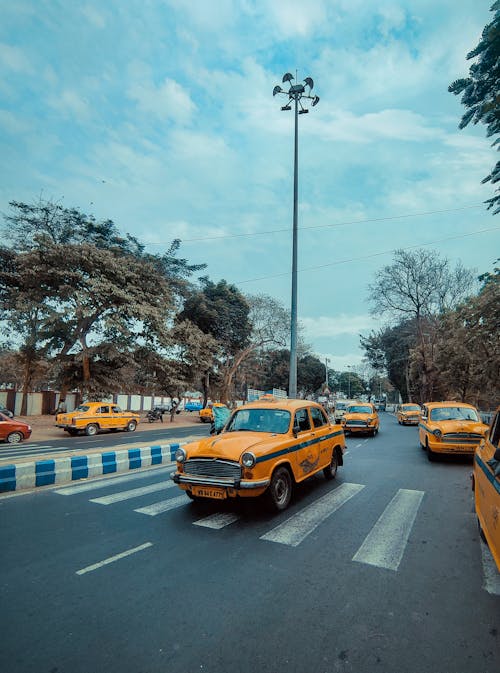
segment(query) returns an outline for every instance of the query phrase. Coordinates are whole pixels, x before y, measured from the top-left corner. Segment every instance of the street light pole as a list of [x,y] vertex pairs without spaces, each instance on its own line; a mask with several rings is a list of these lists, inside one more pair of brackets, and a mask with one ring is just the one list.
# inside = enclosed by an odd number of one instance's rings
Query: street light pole
[[[298,115],[310,112],[303,104],[302,99],[310,99],[312,108],[319,102],[319,96],[311,96],[311,91],[314,85],[312,78],[306,77],[303,84],[290,84],[294,78],[289,72],[283,76],[282,83],[289,83],[289,90],[285,91],[278,85],[273,88],[273,96],[280,94],[288,96],[288,103],[280,109],[283,111],[292,109],[289,102],[294,101],[294,185],[293,208],[292,255],[292,278],[291,311],[290,344],[289,398],[297,398],[297,265],[298,199]],[[306,85],[309,89],[306,94]]]

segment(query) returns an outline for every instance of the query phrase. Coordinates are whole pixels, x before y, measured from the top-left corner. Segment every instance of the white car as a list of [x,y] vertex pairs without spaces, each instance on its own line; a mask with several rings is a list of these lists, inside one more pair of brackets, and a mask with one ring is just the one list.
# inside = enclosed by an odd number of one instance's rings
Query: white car
[[342,399],[335,402],[335,406],[334,415],[335,423],[340,423],[348,407],[359,402],[359,400],[347,399]]

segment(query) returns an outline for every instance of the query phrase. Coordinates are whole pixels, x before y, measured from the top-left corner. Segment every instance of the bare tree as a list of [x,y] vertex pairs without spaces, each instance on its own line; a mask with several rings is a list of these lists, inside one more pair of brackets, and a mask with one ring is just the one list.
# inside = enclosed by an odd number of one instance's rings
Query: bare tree
[[421,377],[421,401],[431,400],[434,391],[433,378],[434,341],[433,336],[437,325],[436,318],[445,311],[451,310],[473,293],[475,285],[475,272],[465,268],[459,263],[452,269],[449,260],[440,256],[436,251],[418,249],[413,251],[395,250],[393,263],[386,266],[378,273],[375,282],[369,285],[369,300],[374,314],[388,316],[393,323],[403,320],[415,320],[416,332],[416,346],[418,353],[418,365]]

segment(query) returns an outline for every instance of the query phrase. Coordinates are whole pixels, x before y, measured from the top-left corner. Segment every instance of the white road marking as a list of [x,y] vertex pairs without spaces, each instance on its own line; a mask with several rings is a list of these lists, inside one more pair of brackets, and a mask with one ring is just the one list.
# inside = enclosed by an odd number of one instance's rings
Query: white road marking
[[362,446],[362,443],[360,443],[356,445],[355,448],[358,448]]
[[500,573],[497,569],[495,562],[487,545],[480,539],[481,547],[482,563],[483,567],[484,581],[483,588],[489,593],[493,595],[500,595]]
[[156,503],[152,505],[137,509],[133,511],[151,516],[156,516],[160,514],[171,510],[183,505],[187,505],[189,501],[186,495],[181,495],[181,496]]
[[349,453],[348,449],[346,452],[345,450],[343,455],[348,455]]
[[172,481],[166,482],[162,481],[162,482],[153,484],[140,488],[136,488],[115,493],[110,495],[92,499],[90,501],[98,504],[107,505],[113,504],[119,502],[151,493],[167,489],[176,486]]
[[330,515],[337,510],[351,498],[363,489],[364,485],[349,483],[345,483],[308,506],[262,536],[260,539],[296,547]]
[[233,523],[241,517],[233,513],[217,513],[199,520],[193,523],[193,525],[205,527],[218,530]]
[[396,571],[402,559],[412,527],[425,492],[415,490],[399,489],[357,551],[352,560],[363,563]]
[[108,558],[102,561],[77,571],[76,572],[77,575],[82,575],[95,570],[106,565],[126,557],[143,550],[154,545],[150,541],[139,546],[116,555]]
[[127,473],[125,476],[113,477],[111,473],[107,479],[99,480],[85,481],[84,483],[55,490],[54,492],[58,494],[67,496],[97,489],[109,487],[118,484],[134,479],[140,479],[149,477],[154,473],[155,475],[173,472],[172,465],[167,467],[151,469],[146,471]]

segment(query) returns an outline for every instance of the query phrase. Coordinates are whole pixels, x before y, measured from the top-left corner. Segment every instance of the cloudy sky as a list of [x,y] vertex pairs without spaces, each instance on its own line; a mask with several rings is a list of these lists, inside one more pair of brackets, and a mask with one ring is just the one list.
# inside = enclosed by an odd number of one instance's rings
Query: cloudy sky
[[60,0],[0,0],[0,167],[0,212],[7,212],[10,200],[34,201],[41,195],[114,222],[146,243],[149,251],[162,252],[174,238],[182,238],[181,255],[193,263],[207,263],[207,273],[214,282],[224,278],[249,294],[267,293],[289,306],[293,188],[293,112],[280,112],[283,101],[271,95],[285,72],[312,77],[321,103],[299,118],[299,317],[315,353],[339,370],[362,361],[358,337],[381,324],[371,317],[366,288],[381,267],[391,262],[393,249],[425,246],[481,272],[490,270],[499,253],[499,221],[481,203],[493,194],[491,185],[480,185],[496,160],[483,126],[457,130],[464,107],[446,88],[453,80],[468,74],[466,55],[477,43],[484,25],[491,20],[490,0],[142,0],[74,1]]

